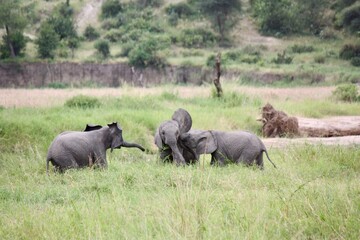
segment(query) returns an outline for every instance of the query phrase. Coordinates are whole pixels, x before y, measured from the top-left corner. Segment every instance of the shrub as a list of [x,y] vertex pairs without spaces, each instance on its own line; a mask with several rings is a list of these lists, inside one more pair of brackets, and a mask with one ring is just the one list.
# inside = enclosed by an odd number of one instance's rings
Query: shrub
[[64,89],[69,87],[69,84],[61,82],[51,82],[53,83],[49,83],[47,86],[48,88],[59,89]]
[[319,56],[315,56],[314,59],[315,63],[324,64],[326,59],[325,56],[321,55],[317,55]]
[[129,53],[129,63],[134,66],[142,68],[148,67],[150,66],[160,68],[158,67],[162,67],[166,64],[166,60],[163,57],[159,56],[158,51],[167,47],[170,45],[170,40],[166,38],[155,37],[151,36],[147,36],[142,38],[133,48]]
[[356,33],[360,31],[360,3],[356,3],[344,9],[340,12],[339,17],[339,25],[343,27],[348,28],[351,32]]
[[98,53],[102,55],[105,58],[109,57],[110,53],[110,49],[109,42],[107,40],[101,39],[97,41],[94,45],[94,46]]
[[66,101],[65,104],[66,107],[75,108],[83,108],[83,109],[99,107],[101,104],[99,100],[95,97],[88,96],[84,95],[78,95]]
[[170,16],[175,16],[178,18],[187,17],[195,14],[196,13],[194,9],[188,3],[184,2],[180,2],[176,4],[171,4],[165,9],[166,13]]
[[119,41],[122,37],[122,33],[123,34],[121,30],[116,29],[112,29],[110,30],[106,33],[104,38],[110,41],[111,42],[115,42]]
[[332,40],[337,39],[337,35],[335,31],[332,29],[328,27],[324,28],[324,29],[320,31],[319,36],[321,39],[328,40]]
[[354,84],[341,84],[343,85],[339,85],[333,92],[333,96],[335,96],[335,98],[342,101],[351,102],[358,101],[359,99],[357,86]]
[[101,16],[103,19],[106,18],[114,17],[123,10],[123,8],[118,0],[107,0],[102,4],[101,9]]
[[339,55],[341,59],[350,60],[355,57],[360,57],[360,44],[355,45],[351,44],[345,44],[341,49]]
[[296,44],[292,46],[291,49],[293,53],[304,53],[313,52],[315,50],[314,47],[305,45],[298,45]]
[[351,63],[353,66],[360,67],[360,57],[355,57],[351,59]]
[[196,28],[194,29],[186,29],[181,32],[179,37],[179,41],[184,47],[188,47],[188,48],[192,47],[199,48],[206,47],[210,47],[214,45],[217,40],[216,36],[215,35],[212,31],[207,30],[203,28]]
[[12,44],[14,50],[15,56],[23,56],[24,54],[23,52],[26,46],[27,40],[24,36],[22,32],[16,31],[18,32],[15,32],[9,36],[7,35],[3,35],[3,42],[0,46],[0,58],[4,58],[2,59],[9,58],[11,55],[11,51],[7,43],[9,39]]
[[286,55],[286,51],[283,51],[283,53],[278,53],[276,58],[273,59],[272,62],[278,64],[291,64],[293,59],[293,57],[289,56]]
[[38,47],[38,53],[41,58],[53,58],[55,54],[55,51],[59,44],[59,37],[53,28],[49,23],[45,23],[41,26],[38,40],[37,38],[36,43]]
[[85,28],[84,32],[83,36],[84,36],[86,40],[91,41],[98,39],[100,36],[99,32],[93,27],[90,25],[89,25]]
[[159,7],[163,4],[163,0],[137,0],[138,5],[140,5],[142,7]]
[[55,17],[51,17],[47,22],[52,26],[54,30],[58,35],[60,39],[61,40],[65,38],[76,37],[77,35],[72,17],[56,16]]

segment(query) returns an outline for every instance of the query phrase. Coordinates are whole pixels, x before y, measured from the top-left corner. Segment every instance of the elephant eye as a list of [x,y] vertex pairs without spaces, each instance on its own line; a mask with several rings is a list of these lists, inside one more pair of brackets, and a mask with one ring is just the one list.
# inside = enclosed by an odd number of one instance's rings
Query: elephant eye
[[163,135],[165,135],[165,131],[164,130],[160,133]]

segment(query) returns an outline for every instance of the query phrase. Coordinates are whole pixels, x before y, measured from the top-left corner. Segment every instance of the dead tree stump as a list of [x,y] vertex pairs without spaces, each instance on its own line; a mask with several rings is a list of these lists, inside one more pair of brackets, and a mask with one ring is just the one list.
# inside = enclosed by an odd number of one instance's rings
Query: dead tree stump
[[220,81],[221,71],[221,53],[218,53],[216,57],[215,67],[216,73],[216,77],[213,81],[217,91],[217,97],[222,97],[223,93],[223,92]]

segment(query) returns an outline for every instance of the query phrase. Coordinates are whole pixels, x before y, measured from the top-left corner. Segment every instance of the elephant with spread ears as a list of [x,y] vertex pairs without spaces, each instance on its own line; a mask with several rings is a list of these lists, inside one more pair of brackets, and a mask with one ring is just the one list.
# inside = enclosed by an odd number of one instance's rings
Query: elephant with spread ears
[[87,125],[84,131],[67,131],[60,134],[55,138],[49,147],[46,162],[47,174],[49,170],[49,163],[50,161],[55,168],[61,172],[70,168],[79,168],[96,165],[107,169],[106,150],[111,148],[111,152],[115,149],[119,149],[123,147],[133,148],[132,147],[138,148],[143,151],[146,151],[141,145],[124,141],[122,134],[122,129],[118,123],[114,122],[104,127],[100,125]]
[[[195,154],[187,156],[194,158],[191,160],[196,161],[198,160],[200,154],[212,154],[211,163],[212,165],[218,163],[221,167],[228,161],[238,163],[242,163],[246,165],[252,165],[255,163],[260,169],[264,169],[263,156],[264,151],[268,159],[276,169],[276,165],[271,160],[268,155],[266,148],[263,143],[255,134],[244,131],[233,131],[225,132],[227,131],[199,130],[193,130],[180,134],[180,142],[187,152],[191,152]],[[190,158],[186,160],[190,162]]]
[[180,139],[180,135],[186,133],[191,129],[192,123],[192,119],[190,115],[186,110],[180,108],[174,112],[171,119],[164,122],[160,124],[159,128],[155,131],[155,143],[159,149],[160,154],[160,158],[165,162],[174,162],[178,165],[184,165],[192,162],[189,160],[195,159],[195,153],[190,149],[188,152],[184,147]]

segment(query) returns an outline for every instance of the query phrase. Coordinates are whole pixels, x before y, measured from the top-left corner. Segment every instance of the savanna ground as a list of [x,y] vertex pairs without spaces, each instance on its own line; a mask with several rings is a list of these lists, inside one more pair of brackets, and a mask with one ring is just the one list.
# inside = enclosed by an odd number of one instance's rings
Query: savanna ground
[[[233,84],[224,84],[224,99],[213,99],[210,86],[197,87],[171,86],[149,88],[83,89],[65,89],[61,90],[45,89],[0,89],[0,162],[0,235],[2,239],[359,239],[360,193],[360,148],[355,145],[346,146],[304,145],[291,144],[281,148],[269,148],[269,155],[279,168],[275,169],[265,160],[265,171],[231,164],[223,168],[209,166],[209,156],[201,157],[200,164],[184,167],[159,163],[153,136],[158,125],[171,117],[173,111],[180,107],[187,109],[193,117],[193,128],[228,130],[240,129],[249,130],[260,135],[260,123],[256,121],[261,106],[268,102],[291,115],[318,118],[337,116],[360,115],[359,103],[349,103],[337,102],[331,98],[332,87],[275,88],[269,87],[250,87]],[[63,174],[45,174],[45,159],[48,146],[55,136],[65,130],[82,130],[87,123],[105,124],[118,121],[122,126],[124,139],[142,144],[148,150],[144,153],[134,149],[120,149],[108,154],[109,170],[90,169],[71,170]],[[79,94],[96,96],[102,102],[98,108],[72,108],[64,106],[65,101]]]

